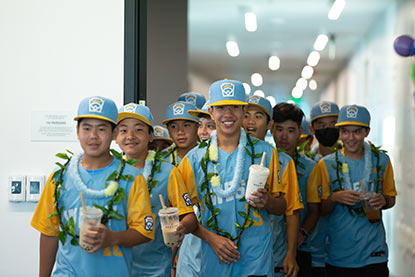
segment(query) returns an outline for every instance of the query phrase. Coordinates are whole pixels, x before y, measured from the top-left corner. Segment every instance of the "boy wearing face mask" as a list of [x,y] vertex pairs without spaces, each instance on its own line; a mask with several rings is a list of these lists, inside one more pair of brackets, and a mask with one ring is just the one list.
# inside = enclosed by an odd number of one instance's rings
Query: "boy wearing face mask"
[[[333,102],[327,101],[322,101],[315,104],[312,108],[310,118],[311,122],[310,131],[316,138],[318,142],[318,145],[314,146],[311,151],[314,159],[317,162],[325,156],[333,153],[333,146],[336,146],[339,137],[339,133],[338,129],[335,125],[338,119],[339,111],[338,105]],[[321,216],[320,214],[319,220],[311,236],[312,273],[312,276],[326,276],[325,264],[327,255],[326,253],[327,237],[328,220],[327,216]],[[320,186],[319,191],[321,197],[321,188]]]

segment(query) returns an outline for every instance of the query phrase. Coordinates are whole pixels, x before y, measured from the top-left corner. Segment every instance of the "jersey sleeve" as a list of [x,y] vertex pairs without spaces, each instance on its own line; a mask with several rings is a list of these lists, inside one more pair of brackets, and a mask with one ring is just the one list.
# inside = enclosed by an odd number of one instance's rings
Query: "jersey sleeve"
[[192,204],[193,205],[197,204],[199,201],[197,190],[196,181],[193,169],[191,165],[187,156],[185,156],[179,166],[178,169],[182,177],[190,196]]
[[331,188],[330,181],[326,165],[324,161],[325,160],[320,160],[317,165],[320,171],[321,179],[321,186],[320,184],[319,190],[321,190],[321,199],[323,200],[327,200],[331,194]]
[[388,163],[382,178],[383,183],[382,190],[382,194],[386,196],[390,196],[393,197],[397,195],[396,187],[395,186],[394,175],[392,165],[389,158]]
[[267,187],[272,196],[276,197],[280,195],[280,194],[283,190],[282,185],[280,164],[279,162],[278,155],[275,149],[273,149],[269,165],[270,173],[270,175],[267,180]]
[[151,206],[147,184],[143,176],[144,175],[138,175],[133,182],[128,197],[128,201],[127,208],[128,212],[127,223],[129,229],[133,229],[137,231],[144,236],[153,240],[154,240],[154,229],[155,215],[152,213]]
[[187,189],[182,177],[175,166],[170,173],[169,177],[168,186],[168,196],[170,205],[179,209],[179,214],[181,215],[194,212],[193,210],[190,196]]
[[296,171],[294,161],[291,159],[288,163],[283,172],[282,182],[283,190],[287,204],[286,215],[292,215],[296,211],[304,209],[304,206],[301,201],[300,194],[299,186]]
[[56,212],[56,208],[54,204],[54,197],[55,185],[52,173],[49,177],[46,183],[40,199],[38,203],[35,211],[31,221],[31,226],[33,227],[43,234],[49,236],[58,236],[59,232],[59,219],[57,215],[51,218],[48,217]]
[[319,192],[319,188],[321,188],[321,173],[319,168],[316,164],[313,168],[309,176],[307,183],[307,203],[320,203],[321,201]]

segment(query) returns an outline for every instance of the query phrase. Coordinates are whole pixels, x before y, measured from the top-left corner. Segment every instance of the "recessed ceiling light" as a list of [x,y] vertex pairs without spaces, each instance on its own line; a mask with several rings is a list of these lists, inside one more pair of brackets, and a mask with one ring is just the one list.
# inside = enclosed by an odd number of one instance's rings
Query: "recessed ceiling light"
[[314,49],[318,51],[322,51],[325,48],[328,41],[328,36],[324,34],[319,34],[314,44]]
[[297,99],[302,97],[303,95],[303,90],[299,89],[301,88],[295,87],[294,87],[291,93],[291,94],[293,98],[297,98]]
[[254,86],[258,86],[257,87],[262,85],[263,83],[263,79],[261,74],[257,73],[253,73],[251,77],[251,82]]
[[314,91],[315,90],[317,89],[317,82],[313,79],[309,81],[309,88]]
[[278,70],[280,67],[280,60],[278,56],[270,56],[269,60],[268,61],[268,65],[271,70]]
[[276,104],[276,101],[274,97],[272,96],[267,96],[266,98],[270,103],[273,108]]
[[228,52],[229,55],[233,57],[235,57],[239,55],[240,53],[238,45],[235,41],[228,41],[226,44],[226,48]]
[[301,73],[301,77],[303,77],[305,79],[309,79],[313,76],[314,70],[311,66],[307,65],[305,65]]
[[245,16],[245,27],[248,32],[255,32],[257,29],[257,22],[255,13],[251,12],[246,12],[244,18]]
[[303,78],[299,78],[296,83],[296,87],[297,87],[301,90],[305,90],[307,88],[307,84],[308,84],[307,80]]
[[328,19],[333,20],[337,20],[340,16],[346,4],[345,0],[336,0],[333,4],[328,14]]
[[263,91],[261,90],[256,90],[254,93],[254,95],[262,97],[265,97],[265,95]]
[[307,59],[307,64],[311,66],[315,66],[319,63],[320,57],[320,56],[319,52],[315,51],[312,51],[309,55]]

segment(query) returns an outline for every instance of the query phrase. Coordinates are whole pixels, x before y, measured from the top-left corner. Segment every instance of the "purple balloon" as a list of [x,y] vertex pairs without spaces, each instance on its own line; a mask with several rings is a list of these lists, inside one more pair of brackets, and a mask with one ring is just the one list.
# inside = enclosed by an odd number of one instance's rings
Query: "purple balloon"
[[397,37],[394,42],[394,48],[397,54],[401,55],[399,56],[407,57],[413,55],[413,45],[414,41],[413,40],[410,36],[404,35]]

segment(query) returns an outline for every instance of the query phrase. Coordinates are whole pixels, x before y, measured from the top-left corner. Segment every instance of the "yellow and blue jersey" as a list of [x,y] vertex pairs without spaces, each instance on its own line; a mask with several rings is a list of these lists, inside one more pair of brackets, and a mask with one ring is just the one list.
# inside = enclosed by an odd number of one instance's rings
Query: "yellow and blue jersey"
[[285,215],[277,216],[272,214],[272,237],[273,241],[272,244],[274,260],[273,263],[273,267],[281,267],[287,251],[287,241],[285,220],[285,216],[293,215],[294,213],[299,211],[304,208],[302,201],[294,162],[290,156],[283,152],[279,152],[278,157],[282,173],[282,184],[284,188],[284,193],[287,205],[287,209]]
[[[68,237],[64,246],[60,241],[57,253],[54,275],[65,276],[129,276],[131,272],[132,253],[130,247],[113,246],[99,249],[96,253],[89,254],[78,246],[72,246]],[[151,209],[148,190],[144,179],[134,167],[126,164],[122,175],[130,175],[134,176],[134,181],[119,180],[119,186],[125,190],[126,199],[122,199],[119,204],[113,204],[116,211],[124,216],[124,219],[118,220],[112,219],[106,224],[111,231],[124,231],[128,229],[133,229],[149,239],[154,239],[154,230],[153,226],[154,218]],[[59,221],[58,217],[48,218],[57,210],[53,204],[55,184],[51,174],[47,182],[31,222],[32,226],[46,236],[59,236]],[[65,224],[72,216],[76,226],[75,230],[79,235],[79,227],[78,222],[80,211],[82,207],[78,187],[75,183],[74,173],[67,169],[63,175],[63,185],[65,189],[60,191],[59,206],[64,208],[61,219]],[[81,179],[87,185],[88,189],[97,190],[104,190],[107,177],[119,169],[120,160],[114,158],[112,163],[105,168],[94,170],[88,170],[79,165],[78,168]],[[85,190],[84,195],[86,205],[91,206],[95,205],[106,206],[111,197],[95,198],[91,196]]]
[[[273,264],[271,239],[271,224],[270,215],[266,209],[262,209],[258,212],[251,213],[254,224],[243,232],[239,249],[241,256],[237,262],[230,265],[220,262],[218,258],[208,244],[202,241],[201,252],[201,276],[224,276],[273,275]],[[241,182],[235,193],[225,199],[216,195],[212,196],[212,202],[214,209],[218,208],[222,211],[217,215],[218,227],[224,229],[234,237],[239,233],[235,226],[235,222],[243,224],[241,215],[237,212],[245,212],[248,207],[248,202],[239,200],[244,197],[251,163],[251,156],[244,150],[243,160],[244,164]],[[191,150],[184,158],[179,166],[180,171],[191,195],[193,205],[200,202],[205,193],[201,188],[205,175],[201,167],[201,161],[205,155],[207,147],[197,148]],[[280,165],[277,152],[268,144],[259,140],[254,146],[255,154],[267,152],[265,164],[270,170],[270,175],[267,181],[267,190],[274,196],[279,196],[284,190],[281,176]],[[218,159],[216,171],[221,179],[221,187],[226,188],[232,180],[234,175],[236,164],[237,149],[230,154],[218,148]],[[203,225],[210,230],[215,232],[205,225],[211,213],[202,202],[201,219]],[[209,161],[207,168],[208,173],[214,172],[214,165]],[[254,163],[259,163],[261,158],[257,158]],[[208,187],[213,191],[209,181]]]
[[[152,208],[152,212],[156,215],[155,228],[155,236],[154,241],[133,247],[133,263],[132,276],[171,276],[172,254],[171,248],[167,247],[164,243],[158,213],[162,207],[160,201],[159,195],[161,194],[164,202],[179,209],[179,216],[193,212],[189,194],[181,176],[176,167],[166,162],[161,163],[160,171],[154,174],[153,179],[158,181],[157,185],[151,189],[150,198]],[[139,169],[140,175],[145,169]]]
[[[359,216],[353,211],[353,217],[350,213],[348,206],[337,203],[334,209],[329,216],[328,230],[327,263],[331,265],[341,267],[356,268],[365,266],[371,264],[382,263],[388,261],[388,250],[385,238],[385,230],[382,220],[377,223],[370,223],[365,216]],[[323,158],[318,164],[321,172],[322,186],[322,195],[321,199],[326,200],[335,191],[340,188],[338,182],[331,182],[337,179],[336,171],[330,164],[336,165],[335,154],[332,154]],[[380,152],[379,164],[381,168],[379,175],[382,181],[378,185],[378,190],[382,195],[393,197],[397,195],[394,181],[392,165],[389,158],[384,152]],[[365,158],[355,160],[345,157],[346,164],[348,164],[352,190],[361,192],[360,181],[364,179]],[[377,179],[377,159],[371,152],[373,168],[371,172],[368,191],[376,191],[374,179]],[[339,152],[339,160],[343,162],[343,155]],[[358,203],[355,208],[361,207]],[[343,177],[340,171],[340,177]]]

